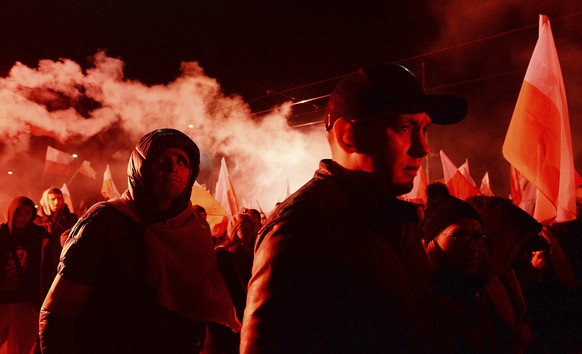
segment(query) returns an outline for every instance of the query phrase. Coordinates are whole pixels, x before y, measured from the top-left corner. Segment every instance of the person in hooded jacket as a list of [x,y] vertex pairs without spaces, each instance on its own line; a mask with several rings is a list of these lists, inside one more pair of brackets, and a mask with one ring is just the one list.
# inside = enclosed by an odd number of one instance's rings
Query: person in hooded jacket
[[35,223],[44,227],[48,232],[44,247],[43,268],[43,279],[42,290],[45,296],[56,274],[62,247],[66,238],[62,235],[71,228],[78,221],[78,216],[70,211],[68,206],[64,201],[64,197],[62,191],[58,188],[53,187],[45,190],[41,198],[40,203],[41,208],[39,208]]
[[0,347],[5,346],[8,354],[30,353],[35,343],[38,331],[38,314],[41,298],[40,292],[41,270],[41,251],[45,230],[41,227],[33,223],[36,209],[32,200],[23,196],[14,198],[8,208],[8,221],[0,225]]
[[157,129],[143,136],[132,153],[128,165],[128,188],[121,197],[94,205],[74,227],[64,248],[57,276],[44,302],[40,317],[41,346],[44,353],[200,353],[205,322],[212,321],[227,325],[235,331],[241,327],[236,319],[231,298],[218,270],[209,229],[192,209],[190,198],[192,187],[199,172],[200,152],[195,143],[182,132],[172,129]]

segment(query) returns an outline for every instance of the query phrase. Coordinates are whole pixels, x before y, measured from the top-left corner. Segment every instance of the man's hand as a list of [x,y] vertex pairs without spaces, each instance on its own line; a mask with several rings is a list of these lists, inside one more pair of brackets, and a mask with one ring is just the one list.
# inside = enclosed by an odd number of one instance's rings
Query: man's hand
[[540,251],[532,252],[532,257],[530,263],[534,268],[541,270],[545,269],[547,266],[547,258],[548,258],[546,249],[542,251]]

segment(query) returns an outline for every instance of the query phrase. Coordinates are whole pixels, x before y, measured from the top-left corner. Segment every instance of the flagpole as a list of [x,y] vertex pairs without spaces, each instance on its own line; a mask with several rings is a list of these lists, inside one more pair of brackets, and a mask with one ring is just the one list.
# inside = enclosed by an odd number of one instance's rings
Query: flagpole
[[45,181],[45,169],[43,166],[43,171],[41,179],[41,188],[44,189],[45,187],[44,183]]
[[256,201],[255,201],[258,207],[260,212],[264,214],[264,212],[261,207],[257,199]]
[[69,179],[67,183],[67,185],[71,185],[72,180],[75,178],[78,173],[79,169],[77,168],[73,174]]

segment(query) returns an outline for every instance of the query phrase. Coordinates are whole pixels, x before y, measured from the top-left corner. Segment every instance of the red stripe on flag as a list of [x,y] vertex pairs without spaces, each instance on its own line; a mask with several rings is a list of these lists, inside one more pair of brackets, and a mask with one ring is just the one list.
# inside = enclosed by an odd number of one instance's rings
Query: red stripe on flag
[[70,171],[70,166],[67,164],[63,164],[46,160],[45,159],[44,171],[48,174],[64,175],[68,175]]

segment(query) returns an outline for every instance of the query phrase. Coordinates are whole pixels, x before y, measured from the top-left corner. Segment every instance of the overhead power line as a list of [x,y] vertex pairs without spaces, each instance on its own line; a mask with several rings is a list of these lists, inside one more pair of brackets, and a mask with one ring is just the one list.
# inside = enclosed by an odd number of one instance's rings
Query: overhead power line
[[[351,73],[344,74],[308,83],[282,90],[272,90],[246,79],[244,81],[263,90],[269,94],[247,100],[243,103],[219,109],[216,111],[230,109],[240,105],[258,101],[263,99],[270,98],[277,95],[289,100],[294,101],[292,105],[299,105],[309,103],[313,101],[329,97],[329,94],[310,98],[298,101],[294,96],[287,93],[327,83],[344,78]],[[460,43],[437,49],[413,56],[397,60],[390,63],[401,63],[427,57],[501,37],[537,27],[537,23],[520,27]],[[144,32],[128,24],[93,7],[87,5],[77,0],[68,0],[68,2],[86,10],[139,34],[143,35]],[[435,87],[427,88],[427,90],[434,90],[444,88],[448,88],[469,83],[473,83],[492,78],[516,73],[518,71],[507,71],[509,72],[499,73],[494,75],[484,76],[469,80],[459,81]],[[557,17],[552,19],[554,22],[581,15],[582,11],[578,11],[569,14]],[[255,115],[259,115],[271,112],[278,108],[273,108],[252,113]],[[224,67],[221,70],[228,72]],[[156,36],[150,36],[157,40]]]
[[[390,62],[396,64],[408,61],[422,58],[456,49],[471,45],[492,39],[504,36],[533,28],[538,28],[538,23],[514,29],[497,33],[492,35],[487,36],[442,48],[437,49],[417,55]],[[349,73],[305,84],[280,91],[281,92],[289,92],[317,85],[339,79],[340,79],[350,74]],[[555,18],[553,21],[557,21],[576,16],[581,15],[582,11],[577,12]],[[455,84],[451,84],[447,86],[452,86]]]
[[[460,48],[476,44],[482,42],[538,27],[538,23],[505,31],[453,45],[437,49],[417,55],[390,62],[396,64],[418,59]],[[503,76],[511,75],[519,72],[523,72],[525,70],[514,70],[491,75],[483,76],[469,80],[458,81],[443,85],[427,88],[427,90],[434,90],[468,84]],[[280,91],[281,92],[290,92],[314,86],[343,78],[351,73],[348,73],[330,78],[316,81]],[[581,15],[582,10],[552,19],[554,22]],[[269,112],[271,110],[265,110],[260,112],[263,113]],[[302,101],[294,103],[300,105]],[[298,126],[309,125],[307,124],[302,124]],[[308,99],[303,101],[308,101],[311,99]]]

